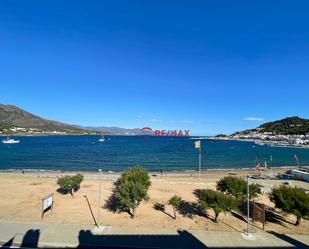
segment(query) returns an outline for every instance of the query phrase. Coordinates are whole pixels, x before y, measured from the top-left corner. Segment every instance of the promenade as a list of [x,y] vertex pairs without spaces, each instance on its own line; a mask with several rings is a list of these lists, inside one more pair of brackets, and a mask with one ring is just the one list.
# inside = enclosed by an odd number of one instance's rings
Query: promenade
[[62,248],[140,248],[200,248],[265,248],[309,248],[309,235],[286,235],[266,232],[253,234],[249,238],[238,232],[221,232],[213,231],[191,230],[158,229],[150,228],[116,227],[104,227],[103,231],[96,232],[93,226],[85,226],[69,224],[36,224],[8,222],[0,222],[0,245],[4,248],[17,247]]

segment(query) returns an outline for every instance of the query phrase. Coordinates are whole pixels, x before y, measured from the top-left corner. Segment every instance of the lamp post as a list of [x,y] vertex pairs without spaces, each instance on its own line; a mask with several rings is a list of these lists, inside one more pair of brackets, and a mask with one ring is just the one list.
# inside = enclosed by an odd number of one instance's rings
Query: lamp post
[[99,179],[99,193],[98,208],[98,219],[97,217],[98,222],[98,226],[100,226],[100,217],[101,201],[101,192],[102,176],[102,169],[100,169],[98,170],[100,174]]
[[249,223],[250,209],[249,211],[250,207],[250,202],[249,197],[250,199],[249,190],[249,175],[247,175],[247,236],[249,236]]
[[195,149],[198,149],[199,151],[199,167],[198,174],[199,180],[201,176],[201,140],[196,140],[194,143]]
[[270,156],[270,160],[269,173],[270,178],[272,178],[272,164],[273,158],[271,154]]
[[299,171],[300,169],[300,165],[299,160],[297,155],[295,154],[294,156],[296,160],[298,168]]
[[201,146],[200,144],[199,153],[199,179],[201,176]]

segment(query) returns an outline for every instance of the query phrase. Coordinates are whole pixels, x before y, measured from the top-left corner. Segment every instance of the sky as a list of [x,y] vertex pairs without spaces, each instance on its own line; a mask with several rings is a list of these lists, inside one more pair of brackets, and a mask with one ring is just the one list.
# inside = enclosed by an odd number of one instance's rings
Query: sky
[[133,1],[57,1],[31,1],[0,0],[0,103],[15,105],[45,118],[75,124],[91,126],[116,126],[130,128],[149,126],[155,129],[190,129],[192,135],[212,135],[220,133],[229,133],[257,126],[265,122],[296,115],[305,118],[309,118],[309,1],[274,1],[270,0],[232,1]]

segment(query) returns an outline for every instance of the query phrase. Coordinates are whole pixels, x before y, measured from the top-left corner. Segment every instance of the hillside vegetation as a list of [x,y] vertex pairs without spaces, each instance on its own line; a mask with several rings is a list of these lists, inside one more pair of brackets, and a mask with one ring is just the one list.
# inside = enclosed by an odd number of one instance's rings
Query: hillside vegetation
[[231,136],[240,135],[248,135],[254,133],[265,133],[267,132],[272,134],[273,135],[304,135],[309,134],[309,119],[304,119],[297,116],[292,116],[294,117],[287,117],[287,118],[271,122],[268,122],[261,125],[255,129],[249,129],[233,133]]
[[292,117],[290,117],[280,120],[272,122],[265,123],[258,127],[258,130],[262,132],[271,132],[275,135],[300,135],[309,133],[309,119],[303,119],[296,116]]

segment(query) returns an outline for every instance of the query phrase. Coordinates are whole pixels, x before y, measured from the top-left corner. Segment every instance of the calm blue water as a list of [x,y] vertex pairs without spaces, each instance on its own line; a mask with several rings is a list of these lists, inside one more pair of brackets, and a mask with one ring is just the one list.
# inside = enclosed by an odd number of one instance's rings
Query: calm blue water
[[[42,137],[19,137],[22,143],[12,145],[0,144],[0,170],[19,169],[69,170],[84,170],[91,171],[101,168],[105,171],[121,171],[135,165],[139,165],[144,167],[151,171],[166,170],[170,171],[177,170],[194,170],[198,169],[198,151],[194,149],[193,140],[186,137],[120,136],[106,136],[106,142],[102,143],[98,142],[99,136],[46,136]],[[256,158],[258,158],[261,162],[270,161],[270,155],[273,156],[272,166],[277,166],[296,165],[294,154],[298,155],[302,165],[309,165],[309,149],[271,147],[267,146],[260,146],[250,142],[205,140],[202,140],[202,170],[209,169],[240,168],[254,167]]]

